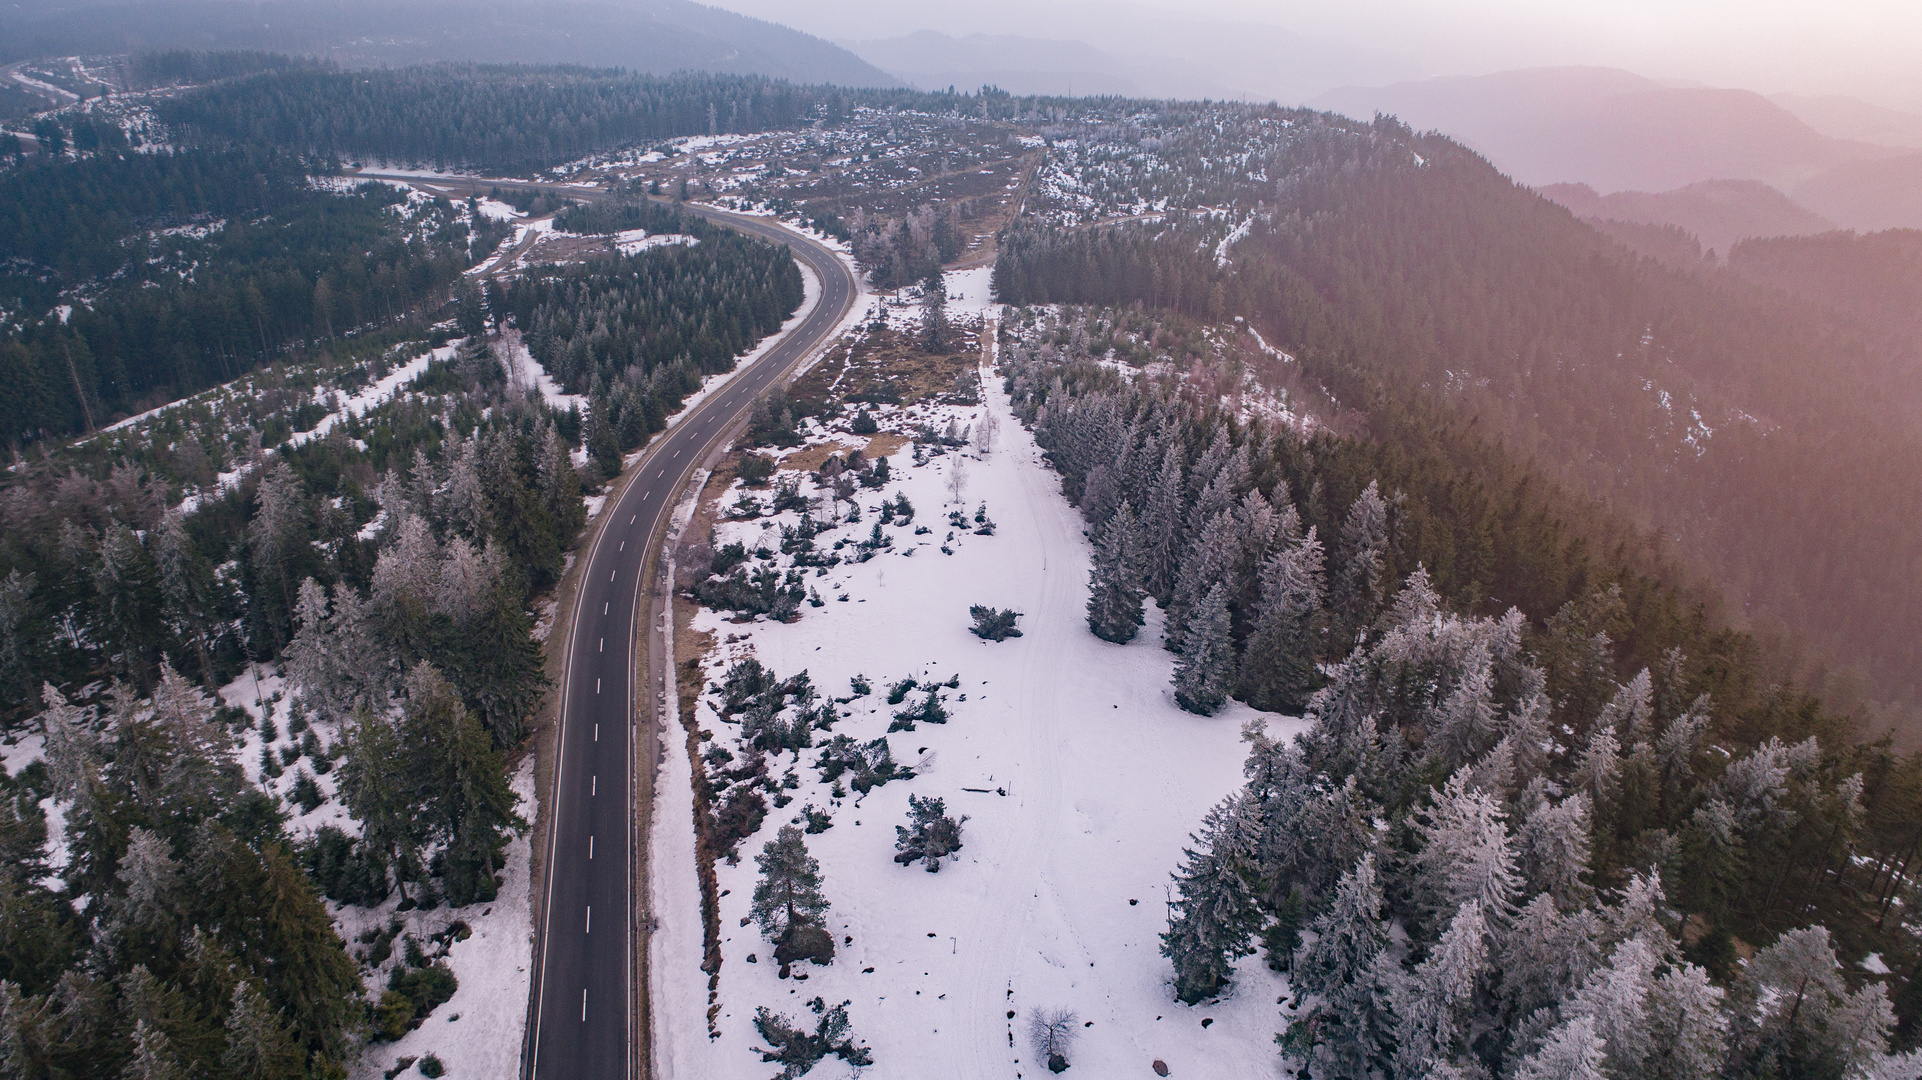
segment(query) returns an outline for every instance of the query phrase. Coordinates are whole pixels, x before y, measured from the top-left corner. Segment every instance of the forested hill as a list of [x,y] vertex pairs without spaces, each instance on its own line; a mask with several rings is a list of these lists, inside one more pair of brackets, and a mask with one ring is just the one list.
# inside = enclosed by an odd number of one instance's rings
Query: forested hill
[[[1655,531],[1657,544],[1706,574],[1767,639],[1804,639],[1843,669],[1806,672],[1853,706],[1870,695],[1911,705],[1922,693],[1922,607],[1914,602],[1922,549],[1914,476],[1922,471],[1922,380],[1914,342],[1897,351],[1825,308],[1759,289],[1732,274],[1682,274],[1637,258],[1444,137],[1417,135],[1391,120],[1360,126],[1297,112],[1226,106],[1214,131],[1169,127],[1087,128],[1074,150],[1054,152],[1079,189],[1104,194],[1117,217],[1160,191],[1205,190],[1229,212],[1105,228],[1061,228],[1098,216],[1066,195],[1032,198],[1030,220],[1004,237],[995,282],[1003,300],[1146,302],[1213,319],[1244,315],[1390,445],[1465,418],[1496,442]],[[1203,157],[1235,153],[1239,169],[1192,167],[1202,141]]]
[[780,25],[686,0],[227,0],[41,0],[33,4],[0,6],[0,63],[32,56],[136,52],[155,49],[267,50],[327,58],[354,67],[381,68],[436,61],[522,62],[610,65],[651,72],[698,71],[754,75],[855,86],[895,86],[899,82],[839,46]]
[[305,71],[274,73],[232,82],[159,104],[158,115],[202,140],[270,145],[344,156],[509,170],[537,168],[619,145],[688,134],[741,132],[795,126],[833,104],[845,107],[843,95],[819,88],[803,88],[761,79],[688,75],[661,78],[605,70],[489,67],[468,65],[363,72]]

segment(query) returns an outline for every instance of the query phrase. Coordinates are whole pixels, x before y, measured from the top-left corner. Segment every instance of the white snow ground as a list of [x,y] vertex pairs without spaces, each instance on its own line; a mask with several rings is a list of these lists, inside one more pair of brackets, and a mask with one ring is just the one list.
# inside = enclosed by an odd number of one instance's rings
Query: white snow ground
[[[807,581],[828,602],[791,624],[737,624],[704,610],[695,627],[745,639],[722,648],[730,658],[750,649],[782,678],[806,668],[825,696],[846,696],[851,675],[866,674],[876,691],[847,705],[834,733],[870,741],[889,726],[886,684],[907,676],[962,679],[947,695],[951,722],[888,736],[895,758],[918,772],[833,808],[834,827],[806,839],[823,870],[839,952],[831,967],[797,966],[805,980],[779,980],[770,942],[743,925],[756,878],[752,855],[805,806],[831,804],[808,750],[793,767],[803,783],[742,847],[739,865],[719,865],[723,961],[717,1038],[709,1041],[685,738],[668,731],[650,854],[657,933],[652,964],[658,1074],[666,1078],[765,1079],[752,1017],[757,1004],[808,1022],[807,999],[848,1000],[851,1022],[876,1059],[867,1076],[920,1078],[1042,1075],[1022,1028],[1032,1007],[1072,1007],[1086,1024],[1073,1056],[1074,1076],[1145,1075],[1158,1058],[1177,1076],[1253,1077],[1286,1075],[1273,1042],[1287,985],[1255,956],[1242,961],[1228,999],[1192,1008],[1174,1002],[1157,936],[1165,929],[1168,876],[1207,808],[1241,783],[1242,723],[1263,718],[1278,735],[1301,725],[1236,705],[1211,719],[1180,712],[1167,687],[1173,659],[1159,647],[1158,615],[1132,645],[1109,645],[1086,631],[1083,609],[1091,553],[1080,520],[998,390],[989,403],[1002,423],[997,450],[986,460],[966,459],[965,509],[985,500],[998,535],[958,534],[953,557],[941,555],[952,453],[914,468],[905,453],[894,459],[898,482],[862,498],[867,520],[816,538],[865,537],[881,497],[905,489],[931,536],[894,527],[895,550]],[[946,798],[951,813],[968,815],[962,852],[937,875],[893,863],[893,826],[904,821],[908,793]],[[1024,637],[988,644],[968,633],[970,603],[1018,608]],[[699,720],[724,743],[736,734],[703,700]],[[764,521],[722,525],[719,542],[759,533]],[[829,1057],[810,1076],[841,1079],[854,1070]],[[932,419],[938,429],[950,413],[978,421],[980,408],[942,408]],[[792,764],[783,754],[769,763],[777,777]]]

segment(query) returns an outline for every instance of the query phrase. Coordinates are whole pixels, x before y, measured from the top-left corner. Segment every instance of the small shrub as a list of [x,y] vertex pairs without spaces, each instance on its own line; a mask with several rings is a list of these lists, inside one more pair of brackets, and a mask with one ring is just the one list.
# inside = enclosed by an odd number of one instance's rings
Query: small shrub
[[1014,625],[1022,613],[1009,609],[997,609],[981,605],[972,605],[969,611],[975,622],[971,629],[975,635],[986,640],[999,642],[1012,637],[1020,637],[1023,633]]
[[917,723],[945,724],[949,717],[944,707],[943,700],[935,690],[930,688],[922,701],[911,707],[894,712],[889,731],[914,731]]
[[958,820],[947,815],[943,799],[909,795],[909,825],[896,827],[897,836],[895,861],[909,867],[918,860],[923,860],[925,869],[932,874],[939,871],[942,858],[950,855],[962,848],[961,825],[968,819],[965,815]]
[[916,680],[912,678],[906,678],[892,685],[889,690],[887,701],[888,705],[898,705],[904,700],[907,694],[916,688]]
[[879,431],[878,424],[867,408],[862,408],[851,423],[850,432],[859,435],[873,435]]
[[445,1066],[435,1054],[429,1052],[421,1058],[418,1067],[422,1075],[429,1078],[438,1078],[443,1076],[445,1072]]
[[742,454],[736,469],[736,475],[746,486],[757,487],[765,485],[773,476],[776,466],[775,460],[771,456],[755,453]]
[[844,773],[849,775],[849,786],[857,793],[865,793],[894,779],[908,779],[914,775],[912,769],[901,766],[892,759],[891,751],[885,738],[878,738],[866,744],[858,744],[849,736],[837,735],[830,740],[817,762],[823,782],[839,784],[839,779]]
[[865,1047],[859,1046],[851,1032],[846,1010],[848,1001],[829,1009],[822,997],[815,997],[807,1005],[819,1018],[815,1031],[810,1033],[798,1028],[783,1015],[774,1013],[764,1007],[757,1007],[754,1023],[756,1029],[769,1048],[760,1051],[764,1062],[782,1064],[783,1070],[776,1080],[793,1080],[805,1074],[831,1053],[852,1066],[866,1066],[873,1063],[872,1053]]
[[833,823],[830,814],[809,804],[803,809],[803,817],[805,821],[804,832],[808,834],[820,834],[831,828]]

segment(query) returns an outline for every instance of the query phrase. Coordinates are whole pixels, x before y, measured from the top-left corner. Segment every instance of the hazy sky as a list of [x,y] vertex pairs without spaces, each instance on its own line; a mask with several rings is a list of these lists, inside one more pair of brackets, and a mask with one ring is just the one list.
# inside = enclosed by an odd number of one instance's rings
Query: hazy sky
[[1333,45],[1368,48],[1400,58],[1424,74],[1476,74],[1527,66],[1583,63],[1625,67],[1645,75],[1759,90],[1851,93],[1894,107],[1922,110],[1922,0],[1280,0],[1133,0],[1129,5],[1094,0],[707,0],[715,4],[833,38],[884,38],[923,28],[955,33],[979,32],[1094,37],[1100,30],[1074,34],[1074,25],[1099,28],[1106,10],[1131,6],[1136,14],[1176,20],[1242,20],[1272,24]]

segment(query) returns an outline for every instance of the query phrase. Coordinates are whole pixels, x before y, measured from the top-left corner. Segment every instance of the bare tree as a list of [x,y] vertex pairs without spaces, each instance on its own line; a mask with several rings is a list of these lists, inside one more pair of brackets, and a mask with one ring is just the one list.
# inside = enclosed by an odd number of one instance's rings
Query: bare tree
[[1028,1033],[1037,1053],[1044,1058],[1050,1071],[1057,1074],[1069,1068],[1068,1053],[1079,1033],[1077,1012],[1063,1008],[1044,1009],[1037,1007],[1030,1011],[1028,1019]]

